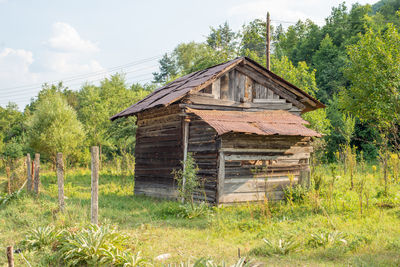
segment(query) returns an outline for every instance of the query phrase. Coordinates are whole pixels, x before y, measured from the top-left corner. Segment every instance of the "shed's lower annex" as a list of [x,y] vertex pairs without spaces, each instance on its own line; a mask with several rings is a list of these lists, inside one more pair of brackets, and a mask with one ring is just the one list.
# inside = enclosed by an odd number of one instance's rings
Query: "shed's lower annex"
[[177,198],[176,184],[172,174],[173,169],[183,168],[181,162],[191,153],[199,168],[199,176],[202,185],[194,198],[216,204],[264,200],[267,197],[275,200],[283,198],[283,187],[298,183],[308,183],[309,175],[309,158],[312,151],[311,142],[313,137],[320,137],[318,133],[304,126],[307,122],[300,117],[301,113],[325,107],[324,105],[300,89],[247,58],[238,58],[228,62],[184,76],[158,89],[144,99],[112,117],[113,120],[121,117],[135,115],[137,119],[135,158],[135,193],[164,198]]

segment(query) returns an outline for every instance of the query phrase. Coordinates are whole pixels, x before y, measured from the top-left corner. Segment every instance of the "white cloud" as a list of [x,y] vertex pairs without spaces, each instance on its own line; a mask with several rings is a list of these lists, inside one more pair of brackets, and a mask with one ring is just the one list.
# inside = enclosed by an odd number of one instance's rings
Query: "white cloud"
[[96,60],[80,53],[66,53],[52,52],[48,52],[45,57],[44,64],[48,70],[56,73],[65,74],[83,74],[103,70],[103,69],[99,62]]
[[4,48],[0,53],[0,80],[2,81],[2,85],[10,86],[19,84],[35,82],[37,79],[38,75],[31,72],[30,67],[34,61],[32,52],[26,50],[20,49]]
[[53,34],[47,42],[48,46],[53,49],[63,52],[98,52],[99,50],[96,44],[92,43],[91,41],[82,39],[77,30],[70,25],[66,23],[62,22],[57,22],[53,24]]
[[[316,0],[305,0],[301,1],[285,0],[256,0],[254,1],[247,1],[232,7],[228,9],[228,15],[235,18],[239,17],[244,18],[248,21],[257,18],[265,18],[267,12],[270,12],[271,18],[273,24],[279,24],[279,21],[290,22],[297,22],[300,18],[301,20],[310,19],[320,25],[324,24],[324,19],[331,13],[331,8],[339,5],[344,0],[330,0],[326,1]],[[376,0],[349,0],[345,2],[349,8],[354,2],[359,2],[363,4],[372,3]]]
[[94,43],[89,40],[85,40],[81,38],[77,30],[67,23],[61,22],[57,22],[53,24],[53,31],[52,35],[45,43],[49,49],[44,54],[43,65],[50,71],[56,73],[72,75],[86,73],[103,70],[99,62],[93,58],[93,53],[98,52],[99,48]]
[[[68,86],[72,86],[72,89],[79,88],[86,80],[89,81],[100,78],[105,75],[103,71],[105,70],[97,60],[95,54],[100,49],[92,42],[81,38],[77,30],[65,23],[58,22],[53,24],[53,33],[44,43],[41,49],[35,51],[35,62],[33,52],[27,50],[21,49],[8,48],[0,49],[0,107],[6,104],[10,101],[18,103],[21,109],[28,103],[30,98],[36,96],[41,86],[45,82],[65,81],[69,77],[80,75],[81,79],[74,79],[64,84]],[[86,74],[100,71],[102,72],[95,76]]]

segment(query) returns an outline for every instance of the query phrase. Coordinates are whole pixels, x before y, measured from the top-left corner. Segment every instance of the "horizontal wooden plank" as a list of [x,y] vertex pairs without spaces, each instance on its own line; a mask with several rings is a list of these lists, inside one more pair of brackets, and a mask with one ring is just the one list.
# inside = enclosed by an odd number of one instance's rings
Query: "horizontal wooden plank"
[[284,197],[284,193],[281,191],[276,191],[272,192],[268,192],[266,195],[264,192],[242,193],[236,193],[224,194],[220,199],[220,203],[236,203],[254,201],[263,201],[266,197],[270,200],[282,200]]
[[256,179],[252,178],[248,179],[230,179],[225,178],[224,193],[241,193],[273,191],[281,191],[288,186],[292,184],[297,184],[298,179],[299,178],[295,177],[292,182],[288,177],[278,177],[280,178],[266,179]]
[[255,155],[237,154],[230,154],[225,156],[225,160],[232,161],[252,160],[272,160],[277,158],[278,156],[260,155]]
[[256,103],[246,102],[242,103],[238,101],[226,100],[218,99],[214,99],[207,97],[196,95],[191,95],[188,98],[189,102],[195,104],[207,105],[218,106],[237,107],[245,109],[254,108],[258,108],[266,110],[289,110],[292,108],[292,104],[283,102],[284,103],[276,102],[269,102],[268,104],[262,103]]
[[230,148],[224,147],[219,150],[228,153],[230,152],[235,153],[283,153],[287,151],[287,149],[267,149],[243,148]]
[[253,99],[253,103],[271,104],[278,103],[286,103],[286,100],[284,99]]

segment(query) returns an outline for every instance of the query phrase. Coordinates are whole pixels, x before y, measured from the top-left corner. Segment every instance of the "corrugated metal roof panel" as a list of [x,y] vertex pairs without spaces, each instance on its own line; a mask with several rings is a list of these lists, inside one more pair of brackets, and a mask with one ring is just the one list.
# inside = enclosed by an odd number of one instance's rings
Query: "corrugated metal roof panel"
[[283,135],[296,136],[321,137],[321,135],[317,132],[304,126],[304,125],[309,123],[298,116],[297,116],[287,111],[279,110],[262,111],[256,112],[232,111],[206,110],[198,110],[189,108],[186,110],[190,113],[194,113],[206,122],[217,131],[218,134],[221,135],[230,132],[248,133],[262,135]]

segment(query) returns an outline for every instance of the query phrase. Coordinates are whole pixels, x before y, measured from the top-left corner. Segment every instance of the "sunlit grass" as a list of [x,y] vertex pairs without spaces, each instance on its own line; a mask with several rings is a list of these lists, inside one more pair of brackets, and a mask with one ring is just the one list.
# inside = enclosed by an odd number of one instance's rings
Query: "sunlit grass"
[[[180,217],[174,212],[179,209],[179,202],[155,199],[133,195],[133,178],[112,175],[105,171],[101,173],[99,183],[99,213],[100,223],[111,223],[132,238],[131,248],[142,253],[144,257],[151,260],[161,254],[170,253],[172,257],[166,261],[175,262],[189,259],[193,257],[211,257],[218,262],[224,259],[232,263],[237,257],[238,250],[257,261],[264,261],[276,266],[285,265],[356,265],[395,266],[400,264],[400,187],[395,180],[391,182],[388,196],[381,195],[382,181],[377,174],[368,176],[372,171],[369,167],[364,176],[371,180],[370,195],[367,208],[365,202],[364,213],[360,214],[359,199],[356,190],[349,190],[349,178],[340,172],[333,188],[329,187],[331,175],[326,167],[321,169],[324,181],[318,196],[311,190],[307,195],[304,202],[291,205],[284,202],[269,203],[268,209],[271,215],[266,216],[264,203],[214,208],[207,216],[190,219]],[[1,250],[9,245],[18,246],[27,231],[35,227],[51,225],[60,228],[72,227],[87,224],[90,220],[90,170],[68,170],[65,181],[66,213],[58,213],[56,177],[54,172],[46,172],[41,175],[41,193],[39,197],[30,196],[25,193],[5,207],[0,207],[0,238]],[[250,253],[253,249],[263,245],[262,239],[275,240],[283,239],[290,236],[300,244],[299,249],[282,256],[273,255],[267,256],[254,255]],[[311,248],[306,245],[312,234],[323,231],[327,232],[338,231],[343,233],[351,244],[345,250],[336,247],[322,248]],[[25,257],[36,266],[40,266],[40,257],[27,251]],[[5,258],[1,255],[0,264],[5,264]],[[17,262],[22,265],[20,256],[16,255]],[[381,207],[381,203],[391,203],[390,205]]]

